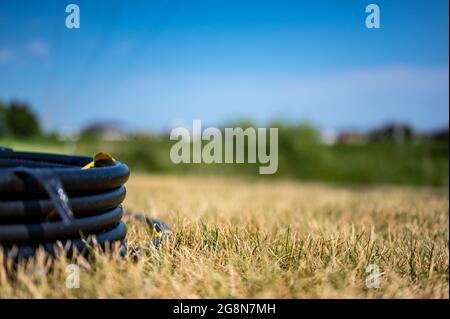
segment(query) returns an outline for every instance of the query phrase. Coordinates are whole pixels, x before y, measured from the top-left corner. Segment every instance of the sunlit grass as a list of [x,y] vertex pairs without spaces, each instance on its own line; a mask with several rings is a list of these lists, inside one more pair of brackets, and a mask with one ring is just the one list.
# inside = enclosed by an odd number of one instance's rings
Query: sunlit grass
[[[167,222],[173,228],[173,236],[158,250],[150,245],[144,224],[127,218],[129,247],[142,247],[137,259],[119,257],[115,254],[95,253],[95,258],[89,262],[81,257],[69,262],[63,257],[52,263],[41,253],[37,258],[15,268],[11,265],[0,268],[0,297],[194,297],[238,297],[313,298],[340,297],[448,298],[449,260],[448,189],[378,187],[361,189],[289,182],[266,182],[229,178],[151,176],[134,174],[127,186],[128,192],[125,206],[128,210],[147,214]],[[81,285],[79,289],[67,289],[65,285],[65,266],[70,262],[77,262],[81,268]],[[380,289],[368,289],[365,284],[366,268],[370,264],[377,264],[382,272]]]

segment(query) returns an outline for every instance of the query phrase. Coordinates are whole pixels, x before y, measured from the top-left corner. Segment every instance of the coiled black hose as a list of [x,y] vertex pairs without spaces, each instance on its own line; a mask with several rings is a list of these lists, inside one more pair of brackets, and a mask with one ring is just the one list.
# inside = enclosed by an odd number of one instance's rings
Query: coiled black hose
[[125,197],[126,191],[124,185],[129,176],[129,169],[125,164],[114,160],[95,161],[89,157],[27,152],[17,152],[0,147],[0,247],[6,256],[14,254],[13,258],[26,258],[33,255],[38,247],[43,247],[48,253],[54,253],[57,242],[70,252],[74,249],[81,251],[95,239],[96,243],[103,245],[124,240],[127,228],[122,220],[123,209],[121,204]]

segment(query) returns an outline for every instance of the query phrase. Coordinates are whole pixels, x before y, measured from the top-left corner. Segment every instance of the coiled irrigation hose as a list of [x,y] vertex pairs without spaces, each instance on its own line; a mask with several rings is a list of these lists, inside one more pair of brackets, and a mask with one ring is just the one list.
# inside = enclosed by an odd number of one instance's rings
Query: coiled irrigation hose
[[[97,153],[93,158],[81,156],[26,152],[16,152],[7,148],[0,147],[0,248],[5,256],[16,259],[32,257],[40,246],[50,254],[54,254],[58,245],[71,254],[75,249],[81,252],[95,243],[103,247],[108,243],[120,242],[122,254],[126,252],[126,226],[122,219],[124,212],[122,204],[126,194],[125,184],[129,177],[129,168],[125,164],[115,160],[107,153]],[[156,247],[170,231],[166,224],[140,214],[126,213],[137,219],[146,221],[159,235],[152,238],[152,242]]]

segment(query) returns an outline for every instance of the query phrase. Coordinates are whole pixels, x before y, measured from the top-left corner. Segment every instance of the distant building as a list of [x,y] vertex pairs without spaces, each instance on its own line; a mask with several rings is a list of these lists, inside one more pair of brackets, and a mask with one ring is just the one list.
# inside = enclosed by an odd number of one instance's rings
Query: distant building
[[401,123],[393,123],[395,124],[390,124],[383,127],[375,130],[369,133],[369,139],[372,141],[391,141],[397,143],[403,143],[412,140],[414,137],[414,133],[412,128],[408,125]]
[[90,125],[84,129],[81,134],[83,136],[94,136],[100,139],[108,141],[120,141],[128,139],[128,133],[118,125],[113,123],[95,123]]
[[363,144],[367,143],[368,137],[367,139],[367,134],[359,132],[345,131],[339,134],[337,138],[337,143],[340,144]]
[[430,134],[429,137],[431,140],[438,141],[443,141],[441,142],[449,141],[449,129],[448,127],[436,131]]
[[322,129],[320,132],[320,142],[326,145],[333,145],[337,142],[338,136],[338,134],[336,130],[329,128],[325,129]]

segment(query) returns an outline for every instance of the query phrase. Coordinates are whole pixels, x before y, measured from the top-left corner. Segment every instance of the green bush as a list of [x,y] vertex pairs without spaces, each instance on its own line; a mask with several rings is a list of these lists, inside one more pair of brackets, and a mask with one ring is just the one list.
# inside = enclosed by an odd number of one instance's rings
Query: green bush
[[28,137],[39,136],[41,133],[40,125],[39,121],[37,117],[31,110],[29,106],[25,103],[16,101],[13,101],[8,104],[0,102],[0,136],[5,136]]

